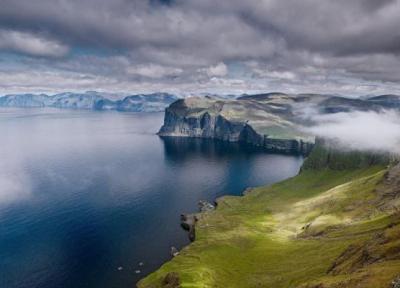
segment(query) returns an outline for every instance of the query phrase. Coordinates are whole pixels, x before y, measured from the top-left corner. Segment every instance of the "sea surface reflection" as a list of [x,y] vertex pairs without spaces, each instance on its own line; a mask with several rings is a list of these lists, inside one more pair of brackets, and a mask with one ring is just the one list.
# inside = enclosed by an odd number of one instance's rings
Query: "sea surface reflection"
[[246,187],[272,183],[296,174],[302,162],[302,157],[269,154],[252,147],[207,140],[176,138],[162,139],[155,135],[163,120],[163,113],[141,114],[137,113],[92,112],[33,109],[29,110],[3,109],[0,113],[0,133],[1,137],[0,164],[0,287],[14,288],[31,287],[108,287],[133,287],[135,282],[158,267],[170,257],[169,252],[172,245],[180,248],[188,243],[187,236],[179,226],[179,214],[197,210],[197,202],[202,199],[211,201],[225,194],[240,195]]

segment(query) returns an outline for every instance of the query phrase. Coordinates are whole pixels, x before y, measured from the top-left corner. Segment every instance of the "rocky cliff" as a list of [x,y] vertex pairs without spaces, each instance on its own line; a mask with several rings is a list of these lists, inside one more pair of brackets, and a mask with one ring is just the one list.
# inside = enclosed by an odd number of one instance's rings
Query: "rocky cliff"
[[285,153],[308,154],[313,145],[313,142],[308,142],[301,139],[280,139],[270,138],[266,135],[259,134],[245,121],[231,121],[220,115],[212,115],[207,112],[199,115],[186,117],[175,114],[173,110],[167,108],[165,116],[165,122],[158,134],[161,136],[198,137],[203,138],[212,138],[224,141],[235,142],[241,142],[263,147],[269,151]]
[[255,132],[253,128],[245,122],[232,122],[220,115],[212,115],[207,112],[194,116],[181,116],[175,113],[172,106],[172,108],[167,108],[165,116],[165,122],[158,135],[165,136],[183,136],[194,137],[213,138],[225,141],[236,142],[241,141],[251,143],[255,145],[263,145],[263,137],[256,132]]
[[[247,100],[216,100],[209,98],[189,98],[179,100],[175,102],[166,109],[164,124],[159,132],[160,136],[197,137],[206,138],[211,138],[233,142],[243,142],[258,146],[264,147],[269,151],[284,153],[308,154],[313,145],[314,141],[312,136],[306,135],[296,128],[294,124],[280,116],[279,113],[272,113],[263,105]],[[285,133],[276,134],[280,130]]]
[[207,97],[192,97],[178,100],[166,108],[164,124],[159,132],[160,136],[196,137],[217,139],[225,141],[250,143],[254,145],[263,147],[269,151],[284,153],[290,153],[306,155],[310,152],[315,142],[313,135],[308,134],[304,128],[317,123],[315,119],[324,114],[345,113],[356,111],[376,111],[391,109],[399,110],[400,97],[395,95],[386,95],[374,97],[354,99],[336,96],[313,94],[288,95],[281,93],[267,93],[269,94],[248,95],[235,99],[222,99]]

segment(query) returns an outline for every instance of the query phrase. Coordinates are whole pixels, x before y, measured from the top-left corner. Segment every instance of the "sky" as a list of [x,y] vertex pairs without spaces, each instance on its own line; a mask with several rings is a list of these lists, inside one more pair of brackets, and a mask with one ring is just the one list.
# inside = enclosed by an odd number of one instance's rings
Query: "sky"
[[142,0],[34,0],[0,0],[0,95],[12,93],[44,93],[94,90],[108,92],[153,92],[162,91],[187,95],[203,93],[235,94],[278,91],[289,93],[325,93],[352,96],[386,94],[400,94],[400,0],[301,0]]

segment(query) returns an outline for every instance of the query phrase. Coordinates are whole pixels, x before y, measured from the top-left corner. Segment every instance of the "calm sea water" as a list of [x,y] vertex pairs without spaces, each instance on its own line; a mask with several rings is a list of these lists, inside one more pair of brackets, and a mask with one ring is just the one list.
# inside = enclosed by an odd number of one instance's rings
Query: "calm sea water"
[[155,133],[162,123],[163,113],[149,114],[47,110],[0,110],[0,288],[108,287],[133,287],[136,282],[170,258],[170,246],[182,247],[188,243],[187,235],[179,226],[180,213],[197,211],[197,202],[202,199],[211,201],[225,194],[239,195],[246,187],[271,183],[296,174],[302,162],[302,157],[273,155],[248,147],[214,141],[179,139],[160,139]]

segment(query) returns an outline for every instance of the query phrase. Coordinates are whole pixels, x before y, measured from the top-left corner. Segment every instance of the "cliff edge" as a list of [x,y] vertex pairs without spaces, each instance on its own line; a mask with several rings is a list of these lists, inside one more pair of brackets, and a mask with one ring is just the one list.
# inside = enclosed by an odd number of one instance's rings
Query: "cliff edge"
[[349,153],[320,147],[318,145],[311,153],[299,175],[271,186],[256,188],[242,197],[227,196],[219,199],[217,210],[200,214],[196,227],[196,240],[190,245],[182,250],[180,254],[138,283],[139,288],[162,287],[255,287],[346,288],[358,287],[369,288],[379,288],[400,287],[400,166],[389,156],[360,153]]
[[378,111],[388,109],[400,109],[400,96],[385,95],[363,99],[355,99],[336,96],[313,94],[305,94],[291,95],[275,92],[271,93],[243,96],[236,99],[223,99],[207,97],[193,97],[177,100],[166,108],[164,123],[158,134],[164,137],[189,137],[212,138],[226,141],[247,143],[262,147],[272,152],[308,155],[315,143],[315,137],[307,132],[307,127],[317,124],[318,117],[322,115],[358,111]]
[[311,151],[314,143],[314,137],[305,133],[301,130],[300,126],[295,123],[291,107],[284,102],[290,102],[290,99],[278,94],[277,97],[266,100],[252,99],[222,100],[205,97],[193,97],[179,100],[170,105],[165,112],[164,124],[158,134],[162,136],[211,138],[225,141],[236,142],[241,142],[263,147],[269,151],[283,153],[290,153],[306,155]]

